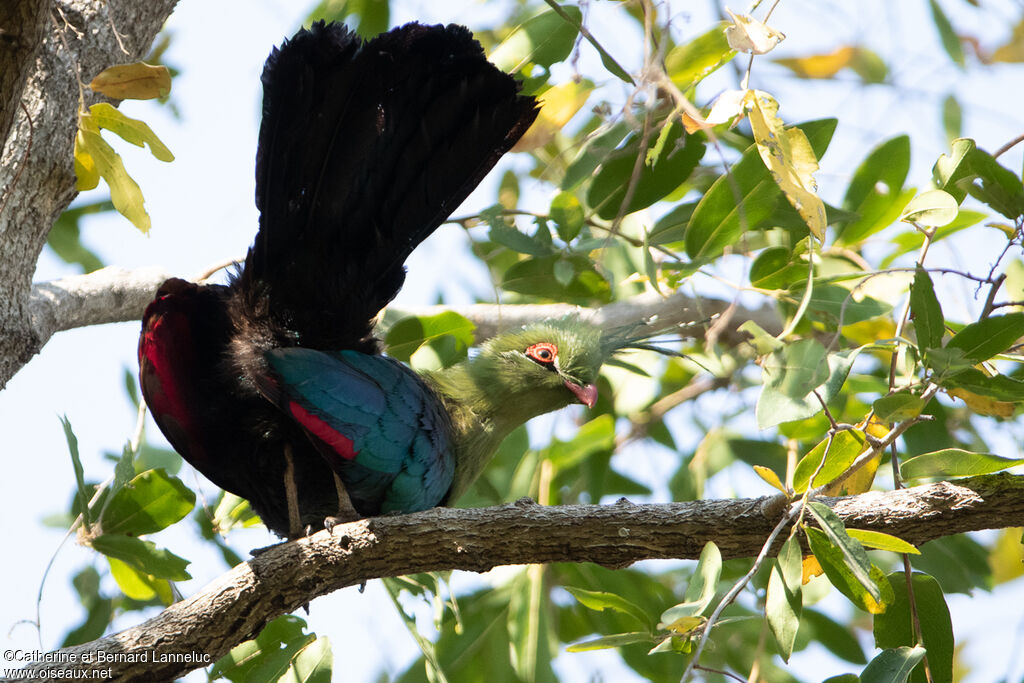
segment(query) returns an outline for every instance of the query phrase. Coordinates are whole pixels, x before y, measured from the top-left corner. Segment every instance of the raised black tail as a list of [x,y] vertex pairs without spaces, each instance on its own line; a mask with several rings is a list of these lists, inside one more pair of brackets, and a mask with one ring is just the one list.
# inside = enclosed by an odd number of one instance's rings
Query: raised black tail
[[263,73],[264,101],[257,159],[256,200],[261,213],[259,233],[235,285],[242,316],[273,332],[277,345],[300,345],[316,348],[374,350],[372,318],[396,295],[404,279],[404,261],[413,249],[439,226],[528,128],[536,116],[536,100],[518,94],[519,84],[487,61],[482,49],[465,27],[406,24],[365,43],[342,25],[320,23],[298,33],[270,55]]

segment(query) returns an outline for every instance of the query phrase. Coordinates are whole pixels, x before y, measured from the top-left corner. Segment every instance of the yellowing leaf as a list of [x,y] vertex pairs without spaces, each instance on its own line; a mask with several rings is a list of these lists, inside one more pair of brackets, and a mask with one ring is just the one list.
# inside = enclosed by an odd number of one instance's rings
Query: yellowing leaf
[[677,619],[670,623],[662,627],[678,635],[685,635],[691,632],[705,622],[707,618],[700,616],[690,616]]
[[806,136],[801,129],[795,127],[785,128],[781,119],[777,116],[778,104],[768,93],[748,90],[747,105],[752,129],[759,153],[777,184],[808,226],[812,235],[823,241],[827,222],[823,201],[816,195],[817,186],[812,174],[818,169],[817,159]]
[[112,202],[117,210],[143,232],[147,233],[151,226],[151,221],[144,207],[144,201],[140,188],[128,174],[120,157],[100,135],[100,133],[81,129],[78,134],[81,142],[79,146],[81,152],[93,160],[98,174],[105,179],[110,189]]
[[814,577],[822,575],[824,572],[820,564],[814,555],[808,555],[803,558],[802,563],[802,577],[801,581],[804,586]]
[[80,117],[80,129],[98,133],[100,129],[108,129],[126,141],[139,147],[144,147],[148,145],[153,156],[162,161],[168,162],[173,161],[174,156],[147,124],[142,121],[130,118],[108,103],[98,103],[91,106],[88,112]]
[[1001,46],[994,51],[989,61],[994,62],[1024,62],[1024,19],[1021,19],[1014,27],[1010,38],[1007,43]]
[[851,529],[846,529],[849,536],[861,542],[865,547],[893,552],[920,555],[920,551],[913,545],[895,536],[882,532],[869,530]]
[[787,493],[785,486],[784,486],[776,473],[769,468],[758,465],[753,465],[754,472],[767,483],[783,493]]
[[173,155],[148,126],[143,122],[126,116],[108,103],[97,103],[79,114],[79,130],[76,137],[74,154],[78,190],[94,189],[97,185],[99,177],[103,177],[109,186],[114,207],[144,233],[150,229],[151,221],[144,207],[144,201],[140,188],[127,172],[121,158],[99,133],[103,129],[110,130],[128,142],[140,147],[148,145],[151,152],[157,159],[167,162],[174,160]]
[[791,58],[781,58],[773,61],[788,68],[801,78],[816,79],[822,79],[834,77],[838,72],[850,65],[856,53],[856,48],[849,46],[843,46],[830,53]]
[[881,452],[868,461],[855,472],[839,484],[832,484],[826,487],[823,494],[827,496],[838,496],[853,495],[866,492],[870,489],[882,457]]
[[540,98],[541,109],[535,121],[514,147],[514,151],[529,151],[546,145],[585,104],[594,87],[593,83],[587,81],[577,82],[570,80],[547,90]]
[[718,95],[707,116],[702,119],[695,118],[684,112],[681,116],[685,130],[691,134],[701,129],[709,128],[722,123],[730,122],[730,126],[734,125],[743,113],[747,90],[728,90]]
[[973,412],[980,415],[1007,418],[1012,417],[1015,411],[1015,404],[1011,402],[1000,401],[963,389],[958,388],[947,390],[948,395],[963,400],[969,409]]
[[768,52],[784,39],[785,35],[748,15],[737,15],[726,7],[726,11],[732,19],[733,23],[725,29],[726,37],[731,48],[738,51],[756,54],[762,54]]
[[97,187],[100,179],[100,174],[96,167],[96,163],[91,154],[86,150],[82,132],[80,129],[76,135],[74,150],[74,165],[76,176],[76,188],[79,192],[93,189]]
[[171,92],[171,78],[167,67],[161,65],[155,66],[139,62],[130,64],[118,65],[107,68],[95,77],[90,84],[91,89],[114,99],[136,99],[141,100],[165,97]]

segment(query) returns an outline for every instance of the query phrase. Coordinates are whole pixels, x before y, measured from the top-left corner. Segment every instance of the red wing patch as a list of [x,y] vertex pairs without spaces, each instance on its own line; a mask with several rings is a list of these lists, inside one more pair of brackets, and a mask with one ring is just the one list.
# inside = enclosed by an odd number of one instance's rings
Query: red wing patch
[[288,405],[289,410],[293,416],[305,429],[328,445],[345,460],[352,460],[359,454],[354,448],[353,441],[334,429],[323,420],[308,411],[296,401],[290,401]]

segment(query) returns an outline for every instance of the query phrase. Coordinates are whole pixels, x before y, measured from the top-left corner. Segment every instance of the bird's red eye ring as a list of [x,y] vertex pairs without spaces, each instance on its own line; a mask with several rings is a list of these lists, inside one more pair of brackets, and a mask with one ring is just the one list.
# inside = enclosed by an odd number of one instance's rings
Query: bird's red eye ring
[[558,352],[557,347],[553,344],[547,342],[534,344],[527,348],[525,352],[526,356],[538,363],[544,366],[553,366]]

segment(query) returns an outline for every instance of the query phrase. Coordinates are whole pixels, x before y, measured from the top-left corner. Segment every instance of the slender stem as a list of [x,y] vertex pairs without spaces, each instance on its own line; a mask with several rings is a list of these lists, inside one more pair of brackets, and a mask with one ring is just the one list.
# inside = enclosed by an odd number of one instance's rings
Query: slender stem
[[711,631],[724,609],[730,605],[758,571],[779,534],[801,510],[801,506],[793,505],[787,511],[768,537],[761,549],[751,568],[730,590],[722,599],[705,624],[701,638],[686,669],[680,681],[686,681],[692,671],[699,666],[699,658],[706,644]]

